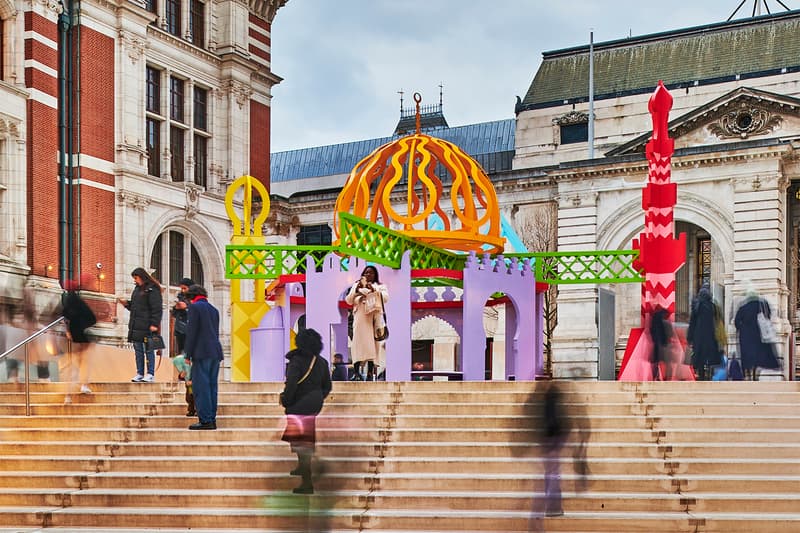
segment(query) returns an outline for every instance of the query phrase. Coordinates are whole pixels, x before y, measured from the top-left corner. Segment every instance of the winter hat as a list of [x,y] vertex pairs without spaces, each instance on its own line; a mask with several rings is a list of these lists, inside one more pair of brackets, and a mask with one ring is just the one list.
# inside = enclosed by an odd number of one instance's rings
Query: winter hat
[[297,348],[302,351],[314,355],[319,355],[323,347],[322,337],[315,329],[307,328],[299,331],[296,336],[295,341]]

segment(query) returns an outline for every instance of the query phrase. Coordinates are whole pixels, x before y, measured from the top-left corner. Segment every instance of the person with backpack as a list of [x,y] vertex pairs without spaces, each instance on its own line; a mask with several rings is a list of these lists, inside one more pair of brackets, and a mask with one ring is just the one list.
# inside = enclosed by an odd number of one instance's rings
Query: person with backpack
[[174,321],[173,328],[175,343],[175,355],[183,353],[186,339],[186,326],[188,318],[188,312],[189,300],[187,296],[187,292],[190,286],[194,284],[193,280],[189,278],[184,278],[180,280],[179,286],[180,290],[176,296],[176,300],[171,310],[171,315]]

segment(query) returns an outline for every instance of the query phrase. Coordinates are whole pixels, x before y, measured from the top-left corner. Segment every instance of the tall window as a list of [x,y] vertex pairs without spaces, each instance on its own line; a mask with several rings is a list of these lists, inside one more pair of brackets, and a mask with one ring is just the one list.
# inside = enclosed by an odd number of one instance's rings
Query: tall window
[[696,265],[697,271],[696,277],[697,281],[697,291],[705,285],[711,285],[712,263],[712,242],[710,238],[697,238],[697,261]]
[[148,168],[148,175],[158,177],[160,177],[161,172],[160,159],[161,146],[160,129],[161,122],[156,119],[148,117],[146,120],[146,124]]
[[172,180],[180,182],[184,181],[184,162],[185,158],[184,149],[184,130],[177,126],[171,126],[170,129],[171,172]]
[[189,21],[190,27],[191,41],[195,46],[204,47],[205,17],[205,3],[199,0],[190,0],[190,17]]
[[[197,85],[180,74],[165,76],[164,71],[157,66],[147,65],[146,70],[145,90],[146,110],[146,129],[148,153],[148,175],[159,177],[162,173],[174,182],[193,182],[207,188],[210,162],[209,157],[212,146],[210,105],[208,88]],[[167,147],[171,156],[170,160],[163,169],[160,160],[162,150],[166,151]],[[193,159],[191,166],[187,168],[187,158]]]
[[194,161],[195,183],[203,187],[207,187],[207,175],[208,171],[207,150],[207,137],[195,133],[194,140]]
[[201,130],[206,131],[207,129],[207,110],[208,90],[198,87],[194,87],[194,127]]
[[166,0],[166,28],[169,33],[177,37],[181,37],[181,0]]
[[161,71],[149,66],[146,69],[146,110],[152,113],[160,114],[161,79]]
[[184,89],[184,80],[170,76],[170,118],[175,121],[184,122],[184,112],[185,104],[184,100],[185,96]]
[[[170,229],[160,234],[156,240],[151,255],[150,267],[155,278],[176,288],[183,277],[190,277],[196,284],[204,285],[204,270],[198,251],[193,242],[191,235],[181,230]],[[163,277],[164,273],[168,273],[168,277]]]
[[152,13],[156,13],[157,11],[157,4],[156,0],[145,0],[145,6],[146,10]]

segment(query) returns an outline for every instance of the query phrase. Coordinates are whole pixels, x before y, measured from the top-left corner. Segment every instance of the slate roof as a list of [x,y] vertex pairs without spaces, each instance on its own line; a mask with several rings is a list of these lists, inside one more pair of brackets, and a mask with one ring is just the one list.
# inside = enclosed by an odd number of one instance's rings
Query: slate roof
[[[594,44],[595,99],[600,99],[652,92],[660,79],[671,89],[699,85],[764,76],[800,70],[800,10],[786,12]],[[543,53],[543,61],[517,111],[547,107],[588,100],[589,49],[588,45],[552,51]]]
[[[270,181],[274,183],[307,178],[344,174],[348,174],[357,163],[377,148],[399,137],[392,136],[360,141],[272,153],[270,163]],[[511,169],[511,161],[513,157],[515,137],[515,118],[426,131],[425,133],[456,144],[481,164],[487,172]]]

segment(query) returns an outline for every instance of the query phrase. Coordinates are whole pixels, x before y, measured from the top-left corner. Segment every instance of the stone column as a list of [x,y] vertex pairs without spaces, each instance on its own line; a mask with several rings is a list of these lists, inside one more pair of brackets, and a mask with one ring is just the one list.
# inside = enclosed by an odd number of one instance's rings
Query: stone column
[[788,374],[788,342],[791,326],[787,315],[789,291],[786,282],[786,247],[787,237],[785,228],[786,212],[786,189],[789,183],[777,168],[777,160],[772,160],[776,168],[734,179],[734,240],[735,244],[734,263],[735,296],[742,296],[749,283],[768,301],[772,312],[772,320],[781,339],[781,343],[777,346],[779,357],[784,359],[783,372],[766,370],[762,371],[762,379],[785,379]]
[[[552,346],[553,350],[552,363],[553,378],[597,379],[598,349],[596,315],[596,308],[598,295],[597,286],[589,284],[560,285],[558,297],[558,324],[553,333]],[[558,201],[558,252],[589,251],[596,249],[597,222],[597,193],[593,191],[581,190],[562,191]]]

